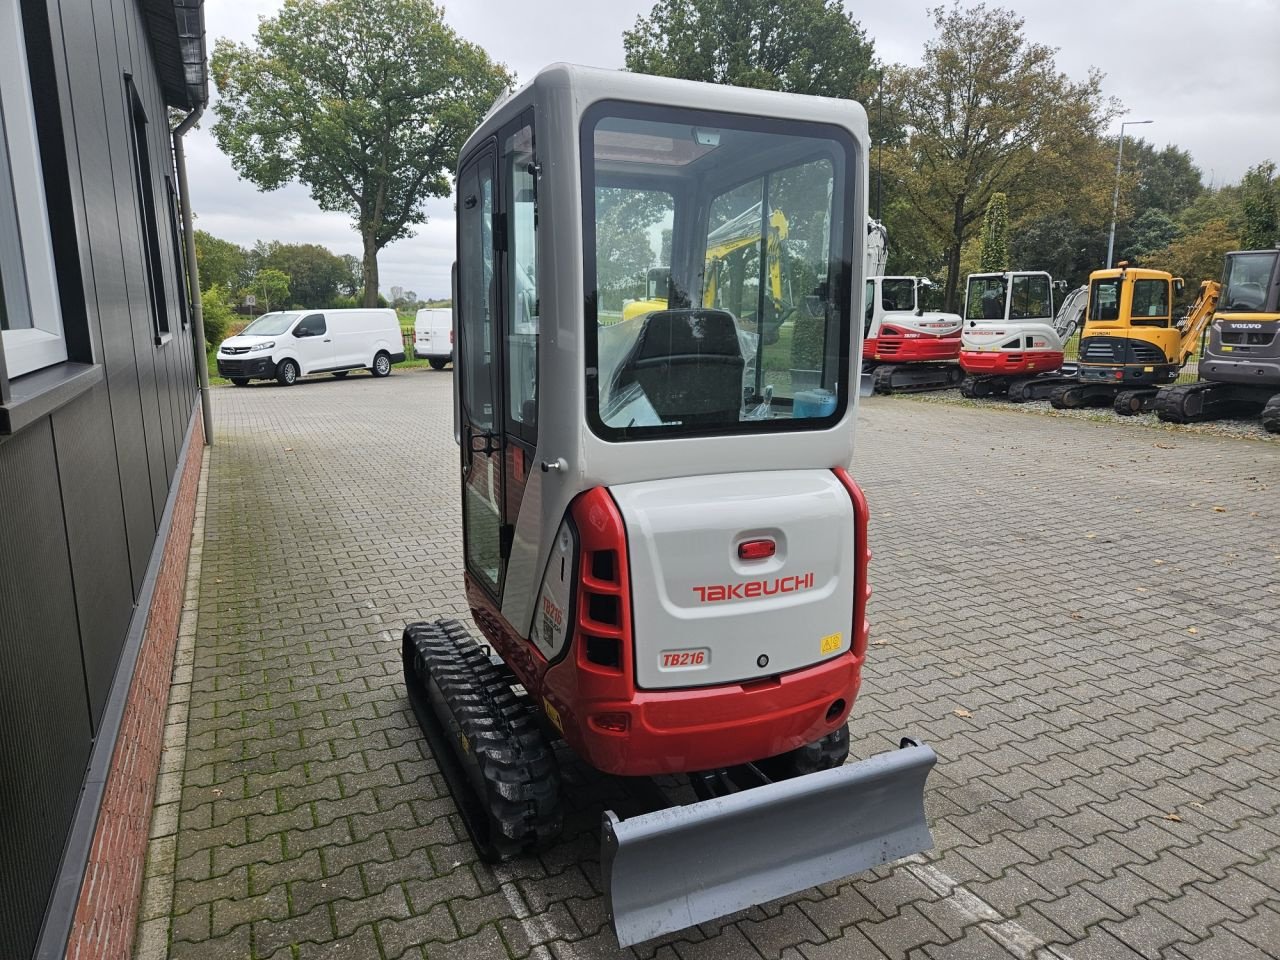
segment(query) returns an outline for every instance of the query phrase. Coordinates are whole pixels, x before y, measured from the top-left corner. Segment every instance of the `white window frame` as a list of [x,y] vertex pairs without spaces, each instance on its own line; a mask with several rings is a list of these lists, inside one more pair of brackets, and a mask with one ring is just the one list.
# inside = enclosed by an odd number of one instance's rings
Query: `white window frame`
[[18,0],[0,0],[0,214],[0,264],[6,309],[11,322],[29,320],[32,326],[3,331],[4,365],[10,379],[67,360],[67,356],[29,78],[22,20]]

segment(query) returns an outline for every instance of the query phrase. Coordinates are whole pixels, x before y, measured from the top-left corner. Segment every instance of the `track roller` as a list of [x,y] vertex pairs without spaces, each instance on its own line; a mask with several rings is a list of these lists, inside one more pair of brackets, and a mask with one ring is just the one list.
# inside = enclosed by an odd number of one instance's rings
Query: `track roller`
[[561,825],[558,764],[540,732],[534,707],[511,688],[501,669],[458,621],[446,620],[408,625],[403,633],[402,656],[406,685],[415,714],[456,801],[477,852],[486,862],[499,862],[527,853],[558,836]]
[[1133,416],[1150,409],[1155,396],[1155,390],[1149,389],[1142,389],[1122,390],[1116,394],[1113,404],[1114,411],[1120,416]]
[[1083,406],[1085,399],[1085,390],[1082,384],[1065,384],[1054,388],[1049,397],[1052,406],[1056,409],[1074,409]]
[[968,376],[960,384],[960,392],[962,396],[972,399],[988,397],[992,392],[991,378]]

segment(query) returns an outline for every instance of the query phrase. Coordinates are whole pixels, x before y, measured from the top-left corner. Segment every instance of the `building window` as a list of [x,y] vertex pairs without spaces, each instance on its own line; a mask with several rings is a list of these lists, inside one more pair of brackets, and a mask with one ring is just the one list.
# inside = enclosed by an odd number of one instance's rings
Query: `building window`
[[19,0],[0,0],[0,328],[3,342],[5,372],[10,379],[63,361],[67,358],[30,87]]
[[165,290],[150,153],[147,132],[148,118],[140,96],[133,83],[131,76],[126,73],[125,80],[130,104],[132,121],[130,130],[135,163],[134,168],[140,213],[149,296],[152,308],[155,342],[158,346],[169,339],[170,327]]
[[181,228],[181,215],[179,199],[172,180],[167,174],[165,179],[169,203],[170,225],[173,239],[176,283],[178,291],[178,306],[182,326],[185,330],[189,323],[191,299],[188,286],[185,262],[184,235]]

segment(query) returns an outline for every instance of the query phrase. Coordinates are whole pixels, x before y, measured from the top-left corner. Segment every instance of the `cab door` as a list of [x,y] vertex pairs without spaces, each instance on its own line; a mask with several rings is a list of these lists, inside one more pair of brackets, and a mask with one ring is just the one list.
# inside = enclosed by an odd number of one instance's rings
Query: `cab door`
[[504,442],[499,401],[501,384],[498,330],[498,292],[495,229],[497,219],[496,150],[487,145],[462,168],[458,182],[458,243],[459,389],[460,439],[462,448],[464,555],[465,568],[496,600],[500,600],[504,566],[505,519],[503,473]]

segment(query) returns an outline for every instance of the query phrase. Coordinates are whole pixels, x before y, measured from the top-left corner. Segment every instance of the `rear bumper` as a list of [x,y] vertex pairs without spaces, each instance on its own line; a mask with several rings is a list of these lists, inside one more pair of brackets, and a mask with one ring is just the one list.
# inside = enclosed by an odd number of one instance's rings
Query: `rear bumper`
[[1201,378],[1236,384],[1255,386],[1270,386],[1280,393],[1280,359],[1272,357],[1253,357],[1228,360],[1219,355],[1207,355],[1200,360],[1199,371]]
[[1132,365],[1097,365],[1081,363],[1078,368],[1078,376],[1081,381],[1089,383],[1112,383],[1125,386],[1167,384],[1176,379],[1179,372],[1179,366],[1170,364],[1163,364],[1146,366]]
[[961,352],[959,356],[960,365],[966,372],[989,375],[1015,375],[1036,373],[1060,369],[1065,355],[1061,352],[995,351],[973,351],[967,350]]
[[393,364],[402,362],[406,360],[406,354],[403,350],[398,352],[390,354],[390,359]]
[[423,359],[430,360],[432,359],[450,361],[453,353],[449,352],[442,353],[428,349],[422,350],[415,346],[414,351],[414,355],[415,359]]
[[959,336],[943,338],[924,336],[917,338],[907,338],[896,336],[882,335],[877,338],[865,341],[863,353],[864,359],[888,362],[942,361],[955,359],[960,354],[961,340]]
[[[595,768],[617,775],[642,776],[712,769],[759,760],[813,742],[844,723],[859,690],[862,657],[849,652],[832,660],[757,684],[735,684],[675,691],[638,691],[628,700],[590,700],[578,703],[578,723],[564,730],[571,746]],[[627,714],[630,728],[625,734],[601,730],[594,718],[604,714]],[[837,713],[826,719],[834,704]]]
[[275,374],[275,365],[269,356],[263,356],[251,358],[224,358],[219,355],[216,361],[218,375],[225,378],[237,378],[254,379],[273,378]]

